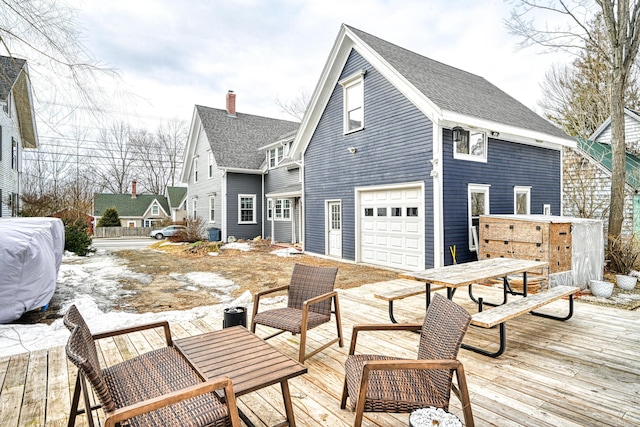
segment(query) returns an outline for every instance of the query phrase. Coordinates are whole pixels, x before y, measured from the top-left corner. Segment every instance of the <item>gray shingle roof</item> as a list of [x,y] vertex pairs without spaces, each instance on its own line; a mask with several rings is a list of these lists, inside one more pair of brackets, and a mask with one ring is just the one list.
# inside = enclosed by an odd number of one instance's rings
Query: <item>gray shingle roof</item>
[[569,138],[561,130],[497,87],[481,77],[425,57],[352,27],[345,26],[379,54],[421,92],[441,109],[499,123],[511,125],[525,129],[546,133],[556,137]]
[[23,68],[26,61],[22,59],[0,56],[0,100],[5,101],[7,100],[9,93],[17,78]]
[[107,208],[116,208],[120,217],[142,217],[153,201],[157,199],[160,204],[167,214],[170,214],[168,203],[165,196],[158,195],[138,194],[136,198],[132,198],[130,194],[109,194],[102,193],[94,195],[94,216],[102,216]]
[[277,140],[279,136],[297,130],[299,123],[295,122],[240,113],[233,117],[229,116],[226,110],[212,108],[196,105],[197,111],[212,149],[217,165],[224,168],[253,169],[259,169],[264,159],[264,153],[259,151],[259,147]]

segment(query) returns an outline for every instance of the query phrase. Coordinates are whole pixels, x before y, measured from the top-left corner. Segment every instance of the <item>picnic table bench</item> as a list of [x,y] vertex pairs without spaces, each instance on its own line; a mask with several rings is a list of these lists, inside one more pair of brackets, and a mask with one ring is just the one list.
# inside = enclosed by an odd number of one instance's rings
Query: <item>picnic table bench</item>
[[[472,315],[471,324],[479,327],[490,328],[498,325],[500,329],[500,342],[498,350],[493,352],[466,344],[462,344],[463,348],[491,357],[498,357],[506,350],[506,321],[527,313],[551,319],[565,321],[573,316],[573,295],[579,291],[578,287],[558,286],[534,295],[529,295],[527,291],[527,271],[544,269],[548,267],[548,262],[501,258],[492,258],[478,261],[419,271],[402,273],[401,278],[417,280],[425,283],[425,292],[428,306],[432,287],[447,288],[447,298],[452,299],[458,287],[468,287],[469,297],[478,305],[478,313]],[[486,302],[481,298],[476,298],[472,292],[472,285],[501,277],[504,283],[503,292],[503,301],[498,303],[492,302]],[[565,297],[569,298],[569,314],[565,316],[558,316],[535,312],[540,307]],[[523,279],[523,288],[521,292],[513,290],[509,284],[509,276],[522,273]],[[391,320],[395,322],[393,315],[393,299],[389,298],[389,313]],[[523,297],[516,299],[508,300],[509,295]],[[493,306],[491,310],[484,310],[484,306]],[[400,289],[395,299],[403,295]],[[409,287],[405,291],[405,297],[409,295]]]
[[[384,287],[374,294],[374,297],[388,302],[390,320],[394,323],[398,323],[394,316],[394,301],[399,300],[413,296],[424,294],[427,292],[427,288],[424,284],[412,279],[401,279],[403,278],[379,283],[377,284]],[[431,286],[429,291],[431,292],[445,288],[442,286]],[[427,299],[426,307],[428,307],[430,300],[430,295]]]

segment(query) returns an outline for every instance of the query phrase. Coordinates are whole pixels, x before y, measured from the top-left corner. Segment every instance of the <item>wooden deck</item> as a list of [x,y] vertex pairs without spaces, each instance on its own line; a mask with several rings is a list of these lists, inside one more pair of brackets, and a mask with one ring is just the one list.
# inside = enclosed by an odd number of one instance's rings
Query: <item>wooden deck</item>
[[[625,426],[640,425],[640,313],[595,306],[577,302],[574,317],[565,323],[532,316],[522,316],[507,323],[508,341],[506,353],[495,360],[463,349],[459,354],[466,370],[476,426]],[[65,426],[75,377],[75,368],[67,361],[63,346],[0,359],[0,426]],[[344,348],[334,346],[306,361],[310,372],[289,382],[298,426],[350,426],[353,422],[353,413],[338,408],[343,378],[343,367],[354,323],[388,323],[387,303],[373,297],[374,285],[366,285],[361,288],[339,291],[346,342]],[[258,425],[273,425],[282,420],[284,411],[279,387],[273,386],[239,398],[239,406]],[[100,349],[103,364],[111,364],[164,344],[156,330],[101,342]],[[358,351],[415,357],[418,335],[406,332],[393,335],[378,333],[360,336]],[[222,319],[221,315],[170,326],[174,337],[179,338],[221,328]],[[397,303],[396,314],[400,320],[421,321],[424,311],[424,296],[415,296]],[[366,414],[364,426],[389,426],[408,425],[408,415]],[[484,347],[496,342],[498,330],[471,327],[464,342]],[[298,337],[284,334],[269,341],[292,357],[297,357]],[[313,330],[308,336],[309,346],[315,346],[314,337],[324,340],[334,334],[333,323]],[[544,308],[546,312],[564,313],[568,301],[557,301]],[[453,300],[472,309],[466,294],[461,289]],[[476,294],[490,298],[495,289],[478,289]],[[453,396],[451,410],[459,413],[459,403]],[[87,425],[83,417],[78,417],[78,425]]]

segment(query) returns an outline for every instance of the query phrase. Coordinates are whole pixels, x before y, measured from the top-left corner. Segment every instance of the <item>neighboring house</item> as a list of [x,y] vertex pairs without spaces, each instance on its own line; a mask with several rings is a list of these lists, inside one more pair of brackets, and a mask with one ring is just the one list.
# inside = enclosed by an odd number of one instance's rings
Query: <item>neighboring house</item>
[[182,223],[186,222],[188,216],[187,213],[187,187],[168,186],[166,192],[166,198],[171,211],[171,221],[174,223]]
[[136,181],[132,181],[132,194],[109,194],[103,193],[94,195],[93,208],[93,214],[97,225],[100,219],[108,208],[116,208],[120,219],[122,227],[157,227],[167,220],[171,218],[171,212],[166,196],[160,195],[136,194]]
[[264,177],[264,189],[266,202],[265,209],[265,234],[271,237],[272,242],[297,243],[302,243],[302,207],[301,203],[302,185],[301,165],[289,158],[290,148],[296,133],[295,131],[282,136],[277,141],[260,148],[265,154],[265,161],[263,165]]
[[226,109],[217,109],[196,105],[194,111],[184,157],[184,164],[181,181],[188,184],[187,207],[189,217],[199,217],[203,219],[207,228],[217,228],[221,230],[221,240],[226,241],[230,237],[249,239],[270,234],[269,230],[265,230],[264,190],[265,186],[263,170],[265,155],[259,148],[274,141],[278,141],[282,135],[297,130],[299,123],[236,112],[236,95],[230,91],[226,97]]
[[458,263],[475,259],[476,242],[472,231],[481,214],[562,214],[562,147],[575,147],[576,141],[483,78],[424,57],[351,27],[342,25],[292,146],[291,157],[303,164],[303,186],[304,248],[306,252],[405,270],[419,270],[453,263],[452,252]]
[[17,216],[20,210],[21,197],[22,153],[23,149],[37,148],[38,140],[29,74],[26,60],[0,56],[0,104],[2,108],[0,115],[0,217],[6,217]]
[[[578,139],[577,147],[565,149],[564,162],[564,195],[565,203],[563,211],[564,215],[600,219],[605,220],[604,230],[607,230],[611,189],[612,164],[611,159],[611,122],[610,117],[599,127],[589,139]],[[626,146],[627,150],[626,161],[626,177],[624,215],[622,231],[624,235],[640,234],[640,164],[640,113],[625,107],[624,113]]]

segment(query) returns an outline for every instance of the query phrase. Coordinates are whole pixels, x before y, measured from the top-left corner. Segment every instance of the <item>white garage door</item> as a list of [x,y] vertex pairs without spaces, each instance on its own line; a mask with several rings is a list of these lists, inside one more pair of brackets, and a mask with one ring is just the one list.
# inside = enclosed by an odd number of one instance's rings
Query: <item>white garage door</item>
[[359,192],[360,252],[360,261],[367,263],[407,270],[424,270],[424,207],[422,191],[420,187],[408,187]]

